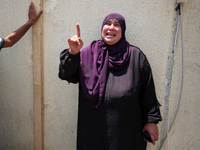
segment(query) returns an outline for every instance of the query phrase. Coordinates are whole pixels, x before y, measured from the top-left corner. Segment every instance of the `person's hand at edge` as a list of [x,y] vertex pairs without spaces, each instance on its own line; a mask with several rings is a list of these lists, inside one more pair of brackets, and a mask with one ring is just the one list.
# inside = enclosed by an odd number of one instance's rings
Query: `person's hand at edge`
[[26,23],[15,31],[11,33],[6,37],[4,39],[5,42],[3,47],[11,47],[21,39],[24,35],[30,28],[39,18],[43,12],[42,10],[37,14],[36,15],[35,7],[32,1],[29,7],[29,11],[28,13],[29,19],[27,23]]
[[43,10],[40,10],[38,14],[36,14],[35,6],[34,5],[32,1],[29,7],[29,11],[28,14],[29,22],[33,25],[39,18],[43,12]]

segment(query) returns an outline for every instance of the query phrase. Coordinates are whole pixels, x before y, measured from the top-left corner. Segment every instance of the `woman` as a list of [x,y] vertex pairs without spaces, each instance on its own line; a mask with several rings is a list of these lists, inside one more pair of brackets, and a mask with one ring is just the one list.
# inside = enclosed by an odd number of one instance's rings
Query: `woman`
[[116,13],[111,13],[104,19],[101,31],[101,39],[97,41],[93,41],[90,45],[80,51],[83,45],[83,42],[80,37],[80,32],[79,25],[77,25],[77,34],[68,40],[70,48],[62,51],[60,56],[59,77],[64,80],[74,83],[79,83],[79,105],[78,122],[77,145],[77,150],[145,150],[146,148],[143,132],[147,131],[150,135],[154,145],[158,138],[158,129],[157,124],[161,119],[159,108],[159,104],[156,97],[153,79],[151,69],[146,57],[139,48],[131,45],[126,41],[125,34],[126,25],[125,22],[124,17]]
[[15,31],[11,33],[6,37],[4,38],[0,38],[0,51],[1,49],[1,48],[10,47],[11,47],[21,39],[34,23],[38,20],[40,16],[43,12],[42,10],[37,14],[36,15],[35,7],[33,3],[32,1],[29,7],[29,10],[28,15],[29,19],[27,23],[26,23]]

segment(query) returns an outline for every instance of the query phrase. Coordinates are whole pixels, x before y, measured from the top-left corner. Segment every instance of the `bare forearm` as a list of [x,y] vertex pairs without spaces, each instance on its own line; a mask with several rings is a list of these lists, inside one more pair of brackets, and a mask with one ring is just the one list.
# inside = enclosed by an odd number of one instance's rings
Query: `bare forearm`
[[19,41],[30,28],[33,24],[29,21],[15,31],[10,34],[6,37],[4,38],[5,42],[4,46],[2,47],[12,47],[15,43]]
[[20,27],[15,31],[10,34],[6,37],[4,39],[5,43],[3,47],[10,47],[12,46],[21,39],[34,23],[38,20],[40,16],[43,13],[42,9],[37,15],[35,9],[33,2],[32,1],[29,7],[29,11],[28,15],[29,19],[27,23],[26,23],[22,26]]

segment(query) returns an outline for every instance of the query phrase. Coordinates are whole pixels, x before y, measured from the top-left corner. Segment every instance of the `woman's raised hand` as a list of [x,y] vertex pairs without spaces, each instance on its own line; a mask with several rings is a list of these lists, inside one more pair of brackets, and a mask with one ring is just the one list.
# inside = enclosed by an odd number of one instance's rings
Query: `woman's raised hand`
[[79,24],[76,24],[77,31],[76,35],[72,36],[74,37],[68,38],[68,42],[70,49],[69,50],[70,54],[75,54],[79,53],[79,52],[83,45],[83,42],[81,38],[80,37],[80,29]]

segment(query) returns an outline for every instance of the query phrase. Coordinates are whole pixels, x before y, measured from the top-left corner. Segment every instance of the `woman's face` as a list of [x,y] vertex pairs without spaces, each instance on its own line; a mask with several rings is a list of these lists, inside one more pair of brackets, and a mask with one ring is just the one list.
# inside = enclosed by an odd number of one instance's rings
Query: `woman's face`
[[122,31],[121,26],[117,19],[113,18],[110,19],[104,24],[101,35],[103,40],[104,40],[105,43],[109,45],[113,45],[117,43],[121,38],[122,34]]

